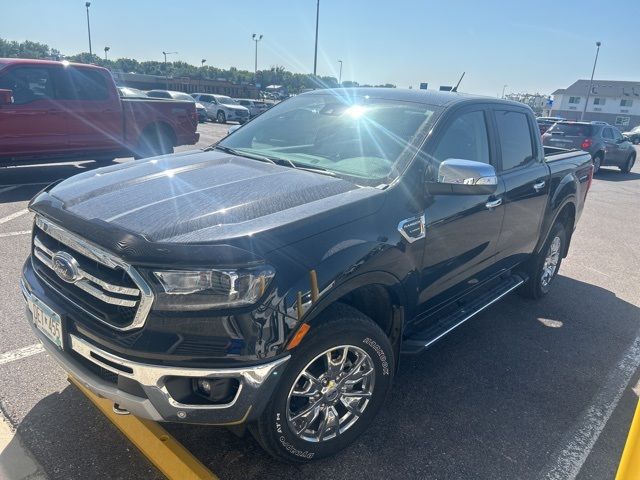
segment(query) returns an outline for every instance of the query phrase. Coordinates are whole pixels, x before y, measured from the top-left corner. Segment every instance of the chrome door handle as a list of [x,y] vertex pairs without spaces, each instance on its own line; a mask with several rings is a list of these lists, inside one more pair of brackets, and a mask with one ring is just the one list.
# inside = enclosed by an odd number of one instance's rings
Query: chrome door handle
[[491,209],[495,208],[501,205],[502,203],[502,198],[497,198],[497,199],[486,202],[485,206],[487,207],[485,208]]
[[546,183],[545,181],[540,181],[542,182],[535,183],[533,186],[534,190],[537,192],[541,191],[544,187]]

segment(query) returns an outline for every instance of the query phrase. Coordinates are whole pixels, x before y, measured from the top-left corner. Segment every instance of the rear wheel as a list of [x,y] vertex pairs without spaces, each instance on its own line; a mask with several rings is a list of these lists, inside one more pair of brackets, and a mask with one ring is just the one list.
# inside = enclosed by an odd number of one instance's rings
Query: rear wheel
[[336,304],[326,309],[320,324],[314,325],[300,346],[294,350],[278,387],[262,415],[256,423],[250,426],[252,434],[269,454],[278,459],[290,462],[304,462],[334,454],[351,444],[369,425],[382,406],[392,383],[394,355],[389,339],[373,321],[360,312],[346,305]]
[[217,120],[219,123],[226,124],[226,116],[224,111],[218,111],[217,116]]
[[625,164],[619,167],[622,173],[626,174],[630,173],[635,163],[636,157],[635,153],[631,153],[633,154],[630,154]]
[[602,155],[601,153],[597,153],[593,158],[593,163],[594,167],[593,172],[594,176],[598,172],[601,166],[602,162]]
[[159,127],[153,127],[145,131],[141,137],[137,151],[135,153],[135,158],[137,159],[173,153],[173,143],[170,134],[165,128]]
[[560,267],[566,246],[567,236],[565,226],[561,223],[555,223],[550,232],[548,238],[540,252],[531,259],[530,265],[528,270],[529,278],[520,291],[524,296],[534,299],[539,299],[548,293]]

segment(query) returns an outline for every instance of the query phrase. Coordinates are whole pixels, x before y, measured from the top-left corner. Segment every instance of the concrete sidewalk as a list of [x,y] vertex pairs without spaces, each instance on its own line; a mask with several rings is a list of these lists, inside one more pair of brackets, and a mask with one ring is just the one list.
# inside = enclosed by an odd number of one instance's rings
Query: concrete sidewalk
[[4,417],[0,413],[0,479],[5,480],[46,480],[46,476],[41,467],[24,447],[18,435]]

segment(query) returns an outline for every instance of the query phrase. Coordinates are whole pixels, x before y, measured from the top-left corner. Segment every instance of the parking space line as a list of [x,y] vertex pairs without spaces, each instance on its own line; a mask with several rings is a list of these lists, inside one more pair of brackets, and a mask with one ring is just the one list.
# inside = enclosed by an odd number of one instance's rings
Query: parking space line
[[23,209],[14,213],[2,218],[0,218],[0,224],[2,224],[8,222],[12,220],[28,213],[29,213],[29,209]]
[[139,418],[131,414],[125,415],[119,415],[113,412],[113,402],[99,397],[86,388],[81,382],[70,376],[69,381],[79,389],[145,456],[151,462],[170,480],[218,480],[217,476],[212,472],[195,457],[157,422]]
[[44,352],[44,348],[41,343],[38,343],[0,354],[0,365],[12,362],[20,359],[38,354]]
[[7,237],[17,236],[21,235],[30,234],[31,232],[31,230],[25,230],[23,231],[10,232],[4,233],[0,233],[0,238]]
[[[32,183],[14,184],[8,184],[0,185],[0,189],[4,187],[10,187],[11,189],[24,186],[46,185],[48,185],[54,182],[53,181],[49,181],[51,182],[36,182]],[[0,194],[2,191],[4,190],[0,190]]]
[[19,187],[21,185],[11,185],[13,186],[9,186],[1,188],[0,189],[0,193],[2,193],[10,191],[15,189]]
[[576,427],[570,435],[554,461],[545,470],[545,474],[540,477],[546,480],[575,480],[590,453],[612,414],[618,404],[634,373],[640,365],[640,336],[638,336],[613,369],[607,376],[607,380],[603,387],[596,394],[591,405],[584,411],[576,423]]

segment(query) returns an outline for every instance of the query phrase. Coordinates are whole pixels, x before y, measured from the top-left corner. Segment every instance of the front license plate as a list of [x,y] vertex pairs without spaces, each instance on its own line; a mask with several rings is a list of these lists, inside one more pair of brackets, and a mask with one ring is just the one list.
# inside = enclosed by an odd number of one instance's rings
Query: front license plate
[[33,321],[35,326],[50,340],[59,348],[63,349],[63,337],[61,317],[38,299],[32,299],[29,302],[29,307],[33,315]]

